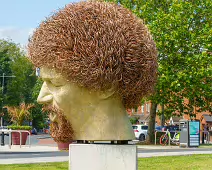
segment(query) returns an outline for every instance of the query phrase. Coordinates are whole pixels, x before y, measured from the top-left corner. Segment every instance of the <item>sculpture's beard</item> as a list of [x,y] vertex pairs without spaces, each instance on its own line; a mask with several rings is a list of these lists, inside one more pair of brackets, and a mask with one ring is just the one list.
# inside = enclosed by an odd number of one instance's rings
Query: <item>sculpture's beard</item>
[[67,119],[62,110],[59,109],[53,106],[48,105],[43,107],[43,111],[47,111],[49,113],[49,117],[51,121],[50,128],[50,133],[52,138],[57,142],[67,142],[72,140],[74,135],[74,132],[72,128],[71,124]]
[[43,111],[44,111],[48,112],[50,121],[53,122],[57,122],[58,116],[60,114],[64,114],[61,112],[63,111],[59,109],[54,106],[49,105],[45,105],[42,110]]

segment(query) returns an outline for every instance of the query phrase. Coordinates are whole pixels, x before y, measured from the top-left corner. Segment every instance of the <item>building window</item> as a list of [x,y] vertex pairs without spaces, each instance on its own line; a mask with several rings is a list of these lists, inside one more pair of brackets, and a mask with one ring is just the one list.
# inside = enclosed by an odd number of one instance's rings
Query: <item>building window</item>
[[149,114],[150,110],[150,105],[148,104],[146,104],[146,110]]
[[142,105],[141,108],[141,113],[144,113],[144,105]]
[[156,110],[157,113],[159,110],[159,105],[157,105]]
[[138,108],[132,108],[131,110],[133,114],[137,114]]

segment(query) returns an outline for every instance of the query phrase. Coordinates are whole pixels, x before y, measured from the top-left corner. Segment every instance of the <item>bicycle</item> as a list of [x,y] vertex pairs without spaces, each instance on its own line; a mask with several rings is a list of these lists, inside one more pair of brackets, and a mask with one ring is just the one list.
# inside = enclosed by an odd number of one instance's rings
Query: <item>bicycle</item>
[[180,133],[176,131],[175,132],[174,136],[173,137],[172,139],[170,132],[167,130],[165,134],[163,134],[160,138],[160,144],[163,145],[167,145],[169,142],[169,138],[170,140],[170,141],[172,144],[179,145],[179,143]]

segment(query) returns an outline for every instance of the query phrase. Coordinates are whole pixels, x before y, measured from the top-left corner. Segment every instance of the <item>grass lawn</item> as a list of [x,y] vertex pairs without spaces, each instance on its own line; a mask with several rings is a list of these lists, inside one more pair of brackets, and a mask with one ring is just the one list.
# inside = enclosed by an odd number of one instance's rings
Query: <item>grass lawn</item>
[[195,155],[179,156],[161,157],[143,158],[139,158],[138,167],[139,170],[144,170],[142,169],[151,170],[207,170],[212,169],[212,154],[204,154],[200,155]]
[[[212,154],[204,155],[206,154],[202,155],[197,155],[177,156],[159,157],[143,158],[139,158],[138,163],[138,170],[182,170],[186,169],[191,170],[199,170],[212,169]],[[68,162],[63,162],[59,163],[46,163],[34,164],[4,165],[0,165],[0,170],[68,170]]]
[[212,148],[212,144],[202,144],[198,147],[201,148]]
[[68,170],[68,162],[60,162],[58,163],[47,163],[31,164],[18,164],[4,165],[0,165],[0,170]]

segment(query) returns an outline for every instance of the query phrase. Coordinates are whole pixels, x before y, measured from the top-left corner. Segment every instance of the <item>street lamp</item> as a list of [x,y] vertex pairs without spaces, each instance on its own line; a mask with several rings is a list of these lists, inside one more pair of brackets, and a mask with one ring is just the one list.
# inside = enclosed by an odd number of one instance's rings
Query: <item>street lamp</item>
[[[12,77],[10,78],[15,77],[17,77],[13,75],[11,76],[6,76],[4,72],[2,76],[1,75],[0,77],[2,77],[2,97],[4,97],[4,85],[5,77]],[[1,126],[3,126],[3,117],[1,117]],[[3,98],[2,100],[2,114],[3,112]]]
[[[11,76],[6,76],[4,72],[2,76],[1,75],[0,77],[2,77],[2,110],[1,123],[1,128],[3,125],[3,113],[4,115],[3,110],[3,106],[4,92],[4,85],[5,77],[12,77],[10,78],[15,77],[17,77],[13,75]],[[1,144],[3,147],[4,143],[4,132],[2,132],[1,137]]]

